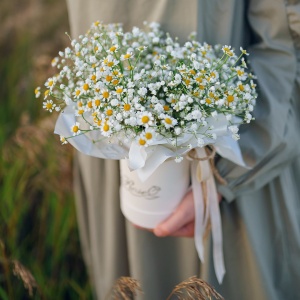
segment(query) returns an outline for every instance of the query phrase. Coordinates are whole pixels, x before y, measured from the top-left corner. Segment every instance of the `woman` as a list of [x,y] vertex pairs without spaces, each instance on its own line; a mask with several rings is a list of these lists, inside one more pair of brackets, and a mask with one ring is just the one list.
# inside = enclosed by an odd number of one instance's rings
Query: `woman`
[[[222,286],[217,283],[209,256],[201,272],[202,278],[212,283],[226,299],[255,299],[262,300],[297,299],[296,289],[300,278],[300,215],[299,203],[300,153],[299,121],[300,107],[299,69],[300,47],[300,0],[201,0],[197,1],[163,0],[152,1],[140,0],[112,0],[108,2],[93,0],[69,0],[70,18],[73,36],[86,30],[91,22],[98,19],[107,22],[122,22],[127,29],[134,25],[140,26],[143,20],[158,21],[172,34],[184,38],[188,32],[197,29],[200,42],[230,44],[237,49],[241,46],[250,52],[250,64],[258,78],[259,95],[254,122],[241,128],[241,145],[245,160],[253,167],[249,172],[223,159],[218,160],[218,168],[228,182],[226,187],[220,185],[219,190],[226,200],[221,203],[226,274]],[[112,284],[114,279],[122,275],[130,275],[141,281],[145,292],[143,299],[164,299],[176,283],[196,273],[198,269],[198,259],[195,253],[193,241],[168,238],[158,239],[148,232],[135,229],[129,223],[125,227],[119,211],[118,194],[118,163],[85,157],[78,153],[76,172],[77,207],[83,250],[99,299],[103,299],[104,295]],[[176,235],[187,236],[193,235],[193,212],[192,197],[188,193],[177,212],[153,231],[158,236]]]

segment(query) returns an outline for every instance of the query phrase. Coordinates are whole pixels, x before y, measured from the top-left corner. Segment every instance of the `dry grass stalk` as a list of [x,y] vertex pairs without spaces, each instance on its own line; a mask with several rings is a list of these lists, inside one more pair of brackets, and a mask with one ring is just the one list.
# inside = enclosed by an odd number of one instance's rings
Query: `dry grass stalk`
[[111,292],[108,299],[113,299],[118,300],[122,299],[125,300],[129,300],[133,299],[134,296],[136,296],[138,291],[142,291],[140,284],[138,281],[130,277],[120,277],[115,283],[111,290]]
[[38,288],[37,282],[29,270],[22,265],[19,261],[15,260],[12,261],[13,265],[13,274],[21,279],[23,282],[25,289],[27,289],[30,297],[34,296],[33,295],[33,292],[35,288]]
[[216,290],[206,282],[204,280],[200,279],[195,276],[193,276],[175,286],[175,287],[172,292],[166,300],[170,300],[172,296],[177,296],[179,300],[189,300],[187,299],[193,300],[197,299],[200,300],[225,299],[219,294],[218,294]]

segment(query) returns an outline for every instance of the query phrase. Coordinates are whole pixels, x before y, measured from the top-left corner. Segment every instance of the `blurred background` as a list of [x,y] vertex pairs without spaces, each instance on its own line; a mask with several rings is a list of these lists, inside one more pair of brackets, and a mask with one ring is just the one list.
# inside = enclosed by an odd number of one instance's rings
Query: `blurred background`
[[57,114],[50,115],[42,110],[42,101],[35,99],[34,92],[35,87],[43,84],[48,77],[54,74],[55,70],[50,67],[50,62],[57,53],[68,45],[69,40],[64,32],[69,32],[67,11],[65,1],[59,0],[0,0],[0,99],[1,103],[0,116],[0,147],[1,151],[0,170],[0,299],[92,299],[92,294],[85,267],[81,255],[72,188],[72,149],[67,145],[61,146],[58,137],[53,134],[54,125]]

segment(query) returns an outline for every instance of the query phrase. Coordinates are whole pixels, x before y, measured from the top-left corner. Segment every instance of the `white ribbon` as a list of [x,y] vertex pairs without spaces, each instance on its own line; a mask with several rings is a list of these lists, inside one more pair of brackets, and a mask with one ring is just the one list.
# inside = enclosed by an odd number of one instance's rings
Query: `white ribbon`
[[[200,161],[194,160],[192,164],[191,172],[193,193],[195,208],[195,243],[198,254],[201,261],[204,262],[204,249],[203,240],[206,228],[207,228],[209,217],[211,222],[213,245],[213,257],[215,272],[219,283],[222,283],[225,272],[223,249],[221,220],[218,197],[215,182],[209,164],[209,160]],[[196,148],[198,158],[207,156],[204,148]],[[204,192],[207,196],[207,200],[204,204]],[[206,186],[206,191],[203,190],[202,186],[203,182]]]

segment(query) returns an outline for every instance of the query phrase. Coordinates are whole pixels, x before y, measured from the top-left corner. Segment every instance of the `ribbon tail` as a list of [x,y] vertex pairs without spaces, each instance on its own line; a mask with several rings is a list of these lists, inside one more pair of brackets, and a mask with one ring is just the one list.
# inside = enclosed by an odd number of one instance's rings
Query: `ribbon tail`
[[213,250],[213,257],[214,267],[217,279],[220,284],[222,283],[225,273],[225,269],[223,252],[222,229],[221,218],[218,199],[216,187],[214,178],[210,177],[207,182],[208,186],[209,200],[210,205],[209,205],[211,225],[212,230]]
[[201,184],[199,184],[196,174],[198,163],[195,161],[193,161],[191,169],[192,186],[194,199],[195,211],[195,235],[194,233],[195,241],[195,245],[200,259],[203,264],[204,261],[204,253],[203,236],[205,228],[203,225],[204,206],[202,192]]

